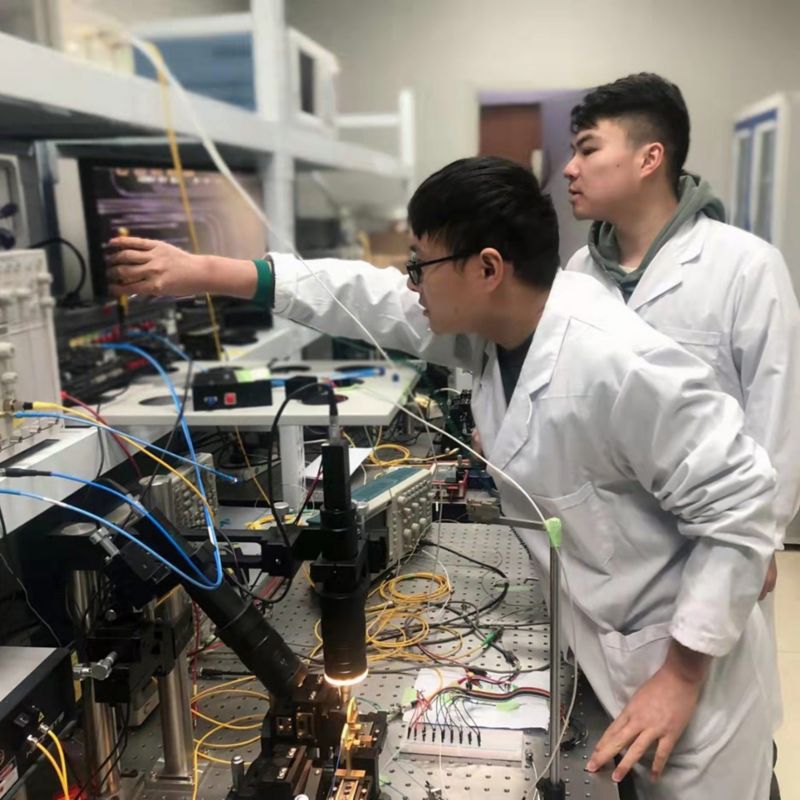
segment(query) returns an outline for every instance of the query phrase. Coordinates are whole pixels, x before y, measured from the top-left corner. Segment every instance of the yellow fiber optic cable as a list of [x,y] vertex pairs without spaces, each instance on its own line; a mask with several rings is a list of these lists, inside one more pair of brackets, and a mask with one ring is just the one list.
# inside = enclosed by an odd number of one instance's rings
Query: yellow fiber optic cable
[[[187,189],[180,151],[172,119],[169,84],[164,67],[163,57],[155,45],[149,42],[149,47],[155,58],[163,105],[166,131],[171,156],[178,184],[182,204],[187,221],[192,251],[197,255],[201,251]],[[205,297],[210,319],[213,337],[218,360],[223,361],[225,357],[219,334],[219,325],[213,300],[210,294],[206,292]],[[246,467],[250,472],[259,493],[267,505],[272,505],[269,498],[253,468],[237,426],[234,430]]]
[[[206,757],[201,751],[201,748],[207,739],[215,733],[223,729],[224,725],[219,725],[212,728],[204,734],[196,741],[193,756],[193,787],[192,800],[197,800],[199,788],[199,766],[198,762],[200,757]],[[248,715],[232,720],[230,724],[240,723],[250,719],[261,719],[261,715]]]
[[67,768],[65,754],[60,739],[49,727],[47,730],[47,734],[54,743],[59,756],[59,760],[62,773],[67,780]]
[[[142,445],[121,433],[116,434],[124,441],[179,478],[201,501],[207,507],[213,518],[213,512],[208,503],[199,490],[188,478]],[[96,428],[111,432],[110,427],[96,420],[87,413],[52,402],[36,401],[31,404],[34,410],[55,410],[77,418],[91,421]]]
[[69,788],[67,779],[55,759],[47,749],[47,748],[37,741],[35,747],[46,757],[57,776],[62,789],[63,795],[66,800],[69,800]]

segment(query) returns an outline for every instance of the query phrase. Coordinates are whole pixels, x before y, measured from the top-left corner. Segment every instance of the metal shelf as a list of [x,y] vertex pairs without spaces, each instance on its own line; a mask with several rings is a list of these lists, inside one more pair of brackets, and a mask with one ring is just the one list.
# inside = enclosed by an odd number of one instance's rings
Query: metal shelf
[[[105,139],[104,146],[111,147],[115,137],[147,136],[162,137],[164,129],[164,114],[160,87],[155,81],[106,69],[46,47],[0,32],[0,138],[23,140]],[[305,168],[337,168],[401,179],[406,179],[408,171],[398,158],[297,125],[273,122],[256,113],[195,94],[190,94],[194,110],[209,135],[218,145],[263,155],[285,152]],[[197,133],[183,102],[173,92],[172,107],[173,121],[177,135],[197,139]]]
[[[114,136],[146,132],[163,133],[164,123],[161,90],[155,81],[115,72],[69,56],[58,51],[5,34],[0,34],[0,136],[18,139],[45,139]],[[191,94],[196,113],[212,138],[218,142],[246,149],[268,152],[274,149],[277,139],[277,126],[257,115],[227,104]],[[176,133],[194,136],[195,130],[183,103],[173,95],[172,109]]]

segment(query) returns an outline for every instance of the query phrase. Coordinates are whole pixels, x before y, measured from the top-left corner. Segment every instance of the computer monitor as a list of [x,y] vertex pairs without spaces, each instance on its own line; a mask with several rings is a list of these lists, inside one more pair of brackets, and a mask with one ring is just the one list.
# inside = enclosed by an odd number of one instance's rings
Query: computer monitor
[[[99,299],[107,297],[106,260],[109,240],[124,230],[130,235],[164,241],[191,251],[189,227],[175,170],[166,166],[90,160],[84,160],[79,164],[94,294]],[[258,258],[267,250],[267,235],[263,225],[226,179],[216,171],[201,169],[184,169],[188,197],[201,252],[237,258]],[[254,173],[237,172],[236,177],[258,204],[262,205],[261,182]]]

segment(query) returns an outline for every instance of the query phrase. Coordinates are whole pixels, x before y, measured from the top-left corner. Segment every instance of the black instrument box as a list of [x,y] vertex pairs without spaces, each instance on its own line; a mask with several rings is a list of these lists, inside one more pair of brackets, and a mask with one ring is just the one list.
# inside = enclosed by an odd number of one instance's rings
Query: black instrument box
[[193,377],[192,386],[193,407],[195,411],[264,406],[272,405],[272,385],[268,370],[263,368],[255,369],[224,367],[215,367]]

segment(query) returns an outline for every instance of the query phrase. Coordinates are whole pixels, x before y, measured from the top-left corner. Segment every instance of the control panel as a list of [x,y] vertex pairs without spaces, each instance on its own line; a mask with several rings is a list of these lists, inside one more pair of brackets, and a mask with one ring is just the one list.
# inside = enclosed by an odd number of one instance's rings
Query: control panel
[[412,474],[398,481],[396,485],[386,492],[387,505],[386,514],[386,522],[388,531],[387,554],[390,563],[398,559],[415,547],[418,542],[431,526],[432,520],[432,504],[434,500],[434,492],[431,473],[427,468],[399,468],[412,470]]
[[[178,529],[204,528],[205,520],[202,501],[174,472],[162,475],[157,475],[143,500],[143,505],[150,509],[158,508]],[[207,499],[213,515],[217,515],[219,508],[216,478],[213,473],[201,469],[201,474]],[[195,468],[189,464],[184,464],[175,469],[192,483],[196,481]],[[206,466],[213,467],[213,456],[208,453],[197,453],[197,462]],[[148,476],[141,479],[139,483],[143,491],[152,479]]]
[[[33,400],[55,402],[60,402],[60,387],[53,319],[54,302],[50,290],[51,278],[44,253],[38,250],[0,251],[0,398],[3,410],[8,412],[16,402]],[[14,419],[9,413],[0,417],[0,459],[13,456],[50,437],[63,426],[61,421],[40,419]]]

